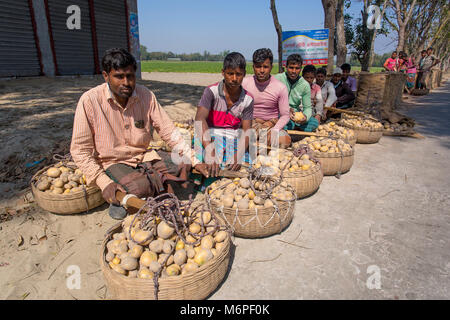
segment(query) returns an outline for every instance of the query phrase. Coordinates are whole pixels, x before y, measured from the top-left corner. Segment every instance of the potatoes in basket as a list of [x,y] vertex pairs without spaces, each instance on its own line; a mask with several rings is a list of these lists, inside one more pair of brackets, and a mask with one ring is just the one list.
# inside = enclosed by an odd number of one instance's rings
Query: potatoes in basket
[[53,194],[63,195],[67,195],[72,193],[83,191],[82,186],[86,184],[86,177],[82,174],[81,170],[73,166],[63,166],[62,162],[61,162],[43,172],[37,179],[35,183],[36,188],[40,191],[45,192],[50,192]]

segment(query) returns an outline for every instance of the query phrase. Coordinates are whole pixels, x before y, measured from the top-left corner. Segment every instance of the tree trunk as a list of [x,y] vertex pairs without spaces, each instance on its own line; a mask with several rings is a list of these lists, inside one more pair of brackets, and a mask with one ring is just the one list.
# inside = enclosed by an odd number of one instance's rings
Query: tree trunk
[[270,0],[270,6],[274,23],[278,38],[278,63],[279,67],[278,72],[281,73],[285,70],[283,70],[282,61],[282,28],[280,24],[279,23],[275,4],[275,0]]
[[341,66],[346,60],[347,50],[345,34],[344,21],[344,0],[337,0],[336,21],[336,26],[337,48],[337,61],[336,65]]
[[398,40],[398,44],[396,50],[398,52],[403,51],[405,40],[405,31],[406,25],[404,24],[400,25],[399,24]]
[[322,0],[322,3],[324,11],[325,18],[324,23],[324,28],[329,28],[328,51],[328,55],[327,74],[331,74],[333,70],[334,60],[334,39],[335,35],[336,9],[336,0]]

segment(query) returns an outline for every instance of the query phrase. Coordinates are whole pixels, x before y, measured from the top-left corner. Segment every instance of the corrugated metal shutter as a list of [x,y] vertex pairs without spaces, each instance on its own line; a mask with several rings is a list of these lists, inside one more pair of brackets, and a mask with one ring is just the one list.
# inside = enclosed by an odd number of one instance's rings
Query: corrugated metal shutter
[[[64,75],[87,74],[95,74],[95,69],[94,52],[93,48],[91,28],[91,23],[89,9],[89,5],[87,0],[48,0],[48,4],[52,31],[54,43],[57,65],[59,74]],[[66,23],[71,14],[66,13],[67,8],[72,5],[78,5],[81,10],[81,29],[68,29]]]
[[0,77],[19,76],[34,76],[40,74],[40,66],[31,19],[29,6],[27,0],[5,1],[1,0],[0,5]]
[[115,47],[128,48],[127,37],[127,18],[125,15],[126,12],[124,0],[95,0],[94,2],[97,40],[98,44],[98,50],[99,62],[101,65],[101,60],[106,50]]

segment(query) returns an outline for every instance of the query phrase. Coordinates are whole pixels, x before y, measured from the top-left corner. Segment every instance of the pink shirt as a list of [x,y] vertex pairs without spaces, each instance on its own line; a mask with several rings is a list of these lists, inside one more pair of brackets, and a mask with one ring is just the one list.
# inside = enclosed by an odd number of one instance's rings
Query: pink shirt
[[251,76],[244,78],[242,85],[244,89],[248,91],[254,97],[254,104],[253,117],[265,120],[271,120],[269,119],[280,118],[273,128],[276,130],[280,130],[290,121],[289,112],[289,101],[287,88],[284,84],[272,76],[266,82],[262,83],[258,82],[254,76]]
[[386,61],[387,63],[387,68],[391,71],[395,71],[395,70],[397,63],[397,59],[388,58]]
[[350,76],[348,76],[347,80],[345,82],[348,84],[352,91],[356,92],[357,90],[357,83],[356,79]]

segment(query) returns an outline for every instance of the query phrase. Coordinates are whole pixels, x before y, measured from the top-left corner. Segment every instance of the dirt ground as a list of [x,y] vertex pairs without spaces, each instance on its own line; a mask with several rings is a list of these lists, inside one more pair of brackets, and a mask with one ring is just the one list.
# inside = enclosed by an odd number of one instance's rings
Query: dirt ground
[[[297,201],[294,221],[282,234],[259,240],[233,239],[236,246],[229,274],[210,299],[450,299],[450,245],[450,197],[448,193],[450,185],[450,131],[448,124],[450,117],[450,83],[423,97],[411,97],[404,103],[401,111],[416,119],[418,132],[427,137],[423,140],[385,136],[376,145],[357,145],[354,165],[350,172],[339,178],[325,177],[318,192],[309,198]],[[72,131],[73,117],[77,101],[83,92],[103,81],[100,77],[62,77],[7,80],[0,81],[0,224],[0,299],[110,299],[99,265],[100,247],[106,231],[117,222],[109,217],[105,204],[85,214],[67,216],[55,215],[41,209],[34,203],[28,186],[30,178],[38,169],[51,162],[53,153],[67,153]],[[144,73],[142,83],[152,90],[174,120],[185,120],[194,116],[195,108],[205,86],[220,80],[219,74]],[[68,289],[69,266],[79,266],[81,273],[81,289]],[[378,270],[380,287],[371,286]],[[43,161],[31,167],[25,166],[39,160]]]

